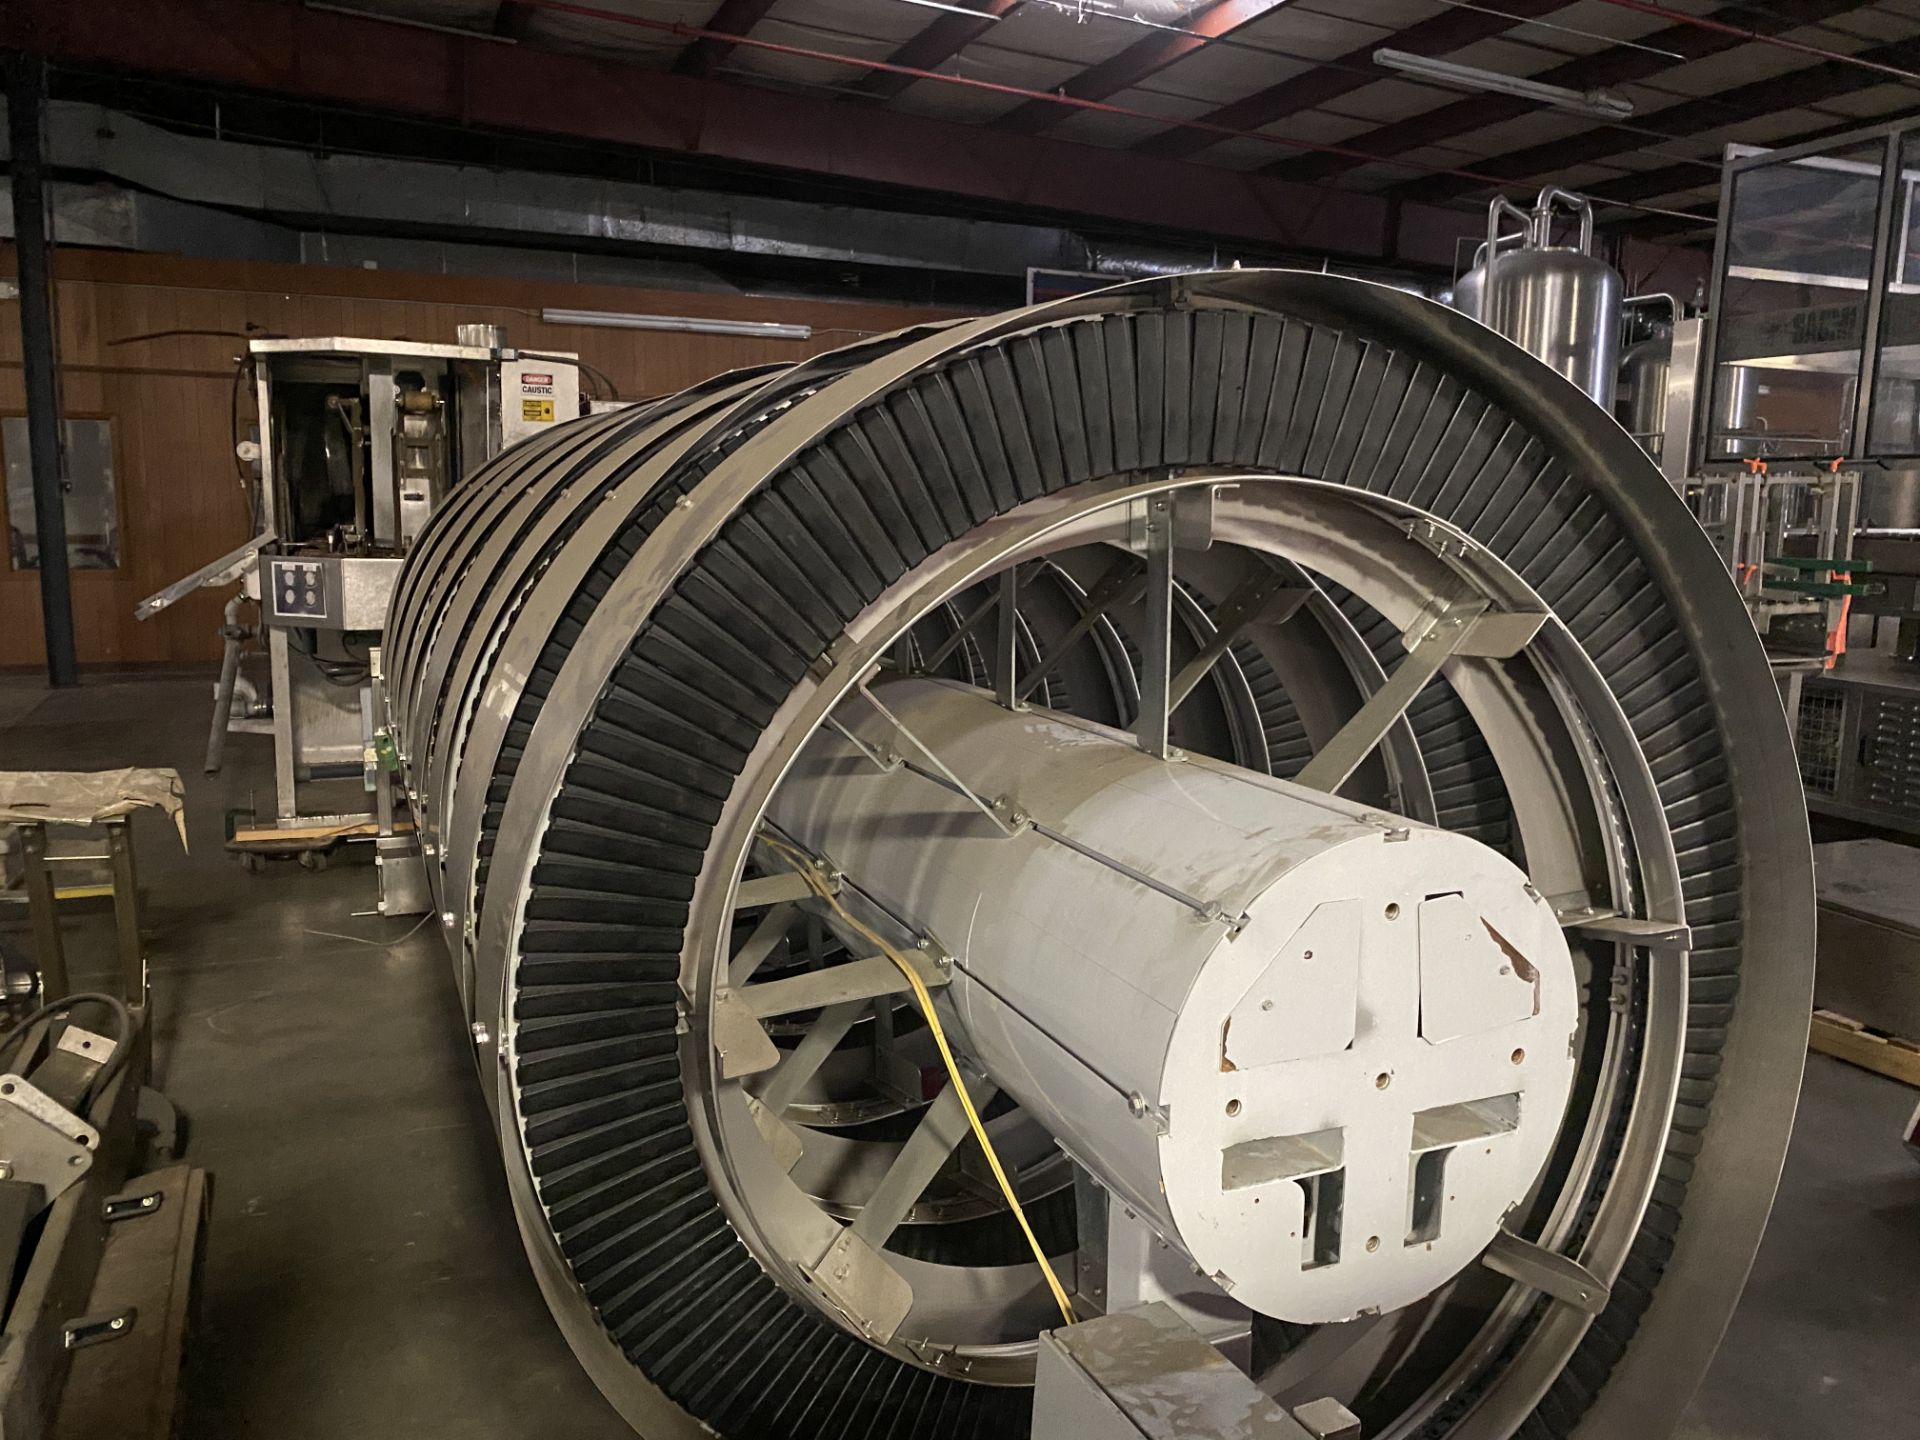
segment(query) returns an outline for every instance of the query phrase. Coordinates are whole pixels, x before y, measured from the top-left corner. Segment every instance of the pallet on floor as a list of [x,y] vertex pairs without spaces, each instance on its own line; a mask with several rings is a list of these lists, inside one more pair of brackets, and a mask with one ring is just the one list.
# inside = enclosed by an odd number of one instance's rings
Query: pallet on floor
[[1813,1015],[1808,1048],[1920,1088],[1920,1043],[1878,1032],[1849,1017],[1828,1010],[1816,1010]]

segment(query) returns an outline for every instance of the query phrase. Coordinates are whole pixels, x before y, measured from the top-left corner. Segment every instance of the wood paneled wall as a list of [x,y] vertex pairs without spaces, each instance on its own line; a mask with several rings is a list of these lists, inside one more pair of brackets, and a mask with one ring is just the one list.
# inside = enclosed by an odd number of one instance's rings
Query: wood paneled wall
[[[234,370],[248,326],[289,336],[352,336],[450,342],[462,321],[505,325],[511,343],[526,349],[574,351],[612,377],[625,397],[668,393],[730,368],[798,359],[852,339],[942,317],[951,312],[847,302],[790,300],[304,266],[205,261],[161,255],[63,249],[55,260],[64,413],[113,420],[121,539],[119,569],[72,573],[77,649],[82,664],[200,663],[218,658],[220,613],[230,590],[198,592],[151,621],[133,619],[137,601],[242,543],[248,536],[248,494],[233,457]],[[546,325],[537,318],[542,308],[575,308],[793,322],[815,327],[808,342]],[[0,529],[0,668],[44,664],[37,572],[11,570],[4,531]],[[0,302],[0,414],[24,413],[17,300]],[[174,330],[227,332],[143,340],[134,337]],[[0,273],[13,274],[12,247],[0,248]],[[239,405],[243,426],[253,419],[250,394]]]

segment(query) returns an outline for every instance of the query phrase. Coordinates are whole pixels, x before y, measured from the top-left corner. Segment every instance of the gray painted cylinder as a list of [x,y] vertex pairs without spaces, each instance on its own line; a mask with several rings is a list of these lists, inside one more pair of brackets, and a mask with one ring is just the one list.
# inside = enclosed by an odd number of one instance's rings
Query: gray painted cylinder
[[[1130,736],[1052,711],[1008,711],[983,692],[940,680],[897,680],[878,691],[905,733],[856,697],[835,716],[867,749],[824,729],[796,762],[769,809],[774,823],[847,876],[859,899],[931,936],[953,961],[940,1005],[956,1043],[1110,1191],[1233,1296],[1261,1313],[1312,1324],[1397,1308],[1431,1292],[1475,1260],[1545,1164],[1572,1081],[1577,984],[1559,921],[1510,861],[1477,841],[1236,767],[1193,757],[1171,765],[1141,751]],[[1009,835],[954,786],[955,779],[1025,820]]]

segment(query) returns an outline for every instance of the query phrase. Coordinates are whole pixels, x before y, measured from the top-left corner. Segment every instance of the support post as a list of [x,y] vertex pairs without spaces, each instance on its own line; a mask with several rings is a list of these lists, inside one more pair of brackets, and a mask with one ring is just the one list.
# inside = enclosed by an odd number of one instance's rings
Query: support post
[[1169,709],[1174,537],[1174,495],[1169,491],[1147,497],[1145,520],[1147,579],[1145,595],[1145,630],[1141,641],[1140,710],[1136,730],[1139,748],[1164,760],[1169,754]]
[[21,827],[24,876],[35,943],[35,962],[40,974],[42,1003],[48,1003],[65,997],[70,991],[61,933],[56,891],[47,862],[47,833],[44,825],[28,824]]
[[43,134],[46,95],[44,61],[12,51],[4,58],[11,157],[10,172],[17,259],[24,390],[39,559],[40,588],[48,677],[54,687],[78,683],[65,517],[65,493],[45,181]]
[[122,817],[105,821],[113,879],[113,898],[118,953],[120,962],[122,999],[131,1007],[145,1006],[147,996],[147,973],[140,929],[140,906],[130,817]]

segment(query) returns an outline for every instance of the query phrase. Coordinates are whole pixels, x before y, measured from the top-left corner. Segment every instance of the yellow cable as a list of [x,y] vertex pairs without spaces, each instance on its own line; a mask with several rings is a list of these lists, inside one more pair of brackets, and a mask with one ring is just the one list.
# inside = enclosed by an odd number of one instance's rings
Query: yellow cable
[[1077,1321],[1070,1300],[1042,1248],[996,1152],[966,1086],[934,1006],[930,992],[911,962],[884,938],[851,913],[816,873],[809,857],[780,840],[762,834],[761,840],[790,862],[814,892],[832,908],[851,929],[878,948],[905,976],[927,1023],[973,1133],[979,1143],[997,1183],[1031,1249],[1062,1316],[1069,1325]]

